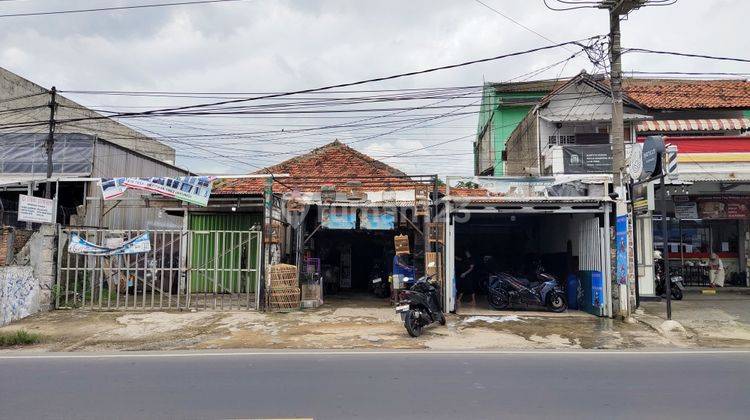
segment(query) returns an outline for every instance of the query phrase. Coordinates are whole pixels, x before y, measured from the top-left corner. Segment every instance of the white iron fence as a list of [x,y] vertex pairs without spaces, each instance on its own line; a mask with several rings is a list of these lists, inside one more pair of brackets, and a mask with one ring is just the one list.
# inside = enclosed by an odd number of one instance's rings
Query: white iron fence
[[[258,308],[262,240],[260,231],[202,231],[156,230],[148,231],[65,228],[59,231],[58,271],[54,295],[56,308],[123,309],[129,310],[178,309],[243,310]],[[128,254],[94,255],[69,252],[70,235],[77,235],[82,239],[93,244],[109,247],[126,242],[147,232],[151,251]]]

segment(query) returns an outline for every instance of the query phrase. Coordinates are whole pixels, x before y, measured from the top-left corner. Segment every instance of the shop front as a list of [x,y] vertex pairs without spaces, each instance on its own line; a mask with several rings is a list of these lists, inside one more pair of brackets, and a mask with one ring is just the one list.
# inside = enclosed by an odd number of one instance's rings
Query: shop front
[[[613,205],[606,193],[609,180],[608,175],[567,175],[563,176],[534,178],[524,177],[498,177],[448,178],[447,194],[444,199],[446,218],[446,264],[447,292],[445,298],[445,306],[460,313],[493,310],[489,298],[492,279],[502,273],[517,279],[525,279],[533,283],[535,274],[541,271],[557,280],[559,287],[566,299],[569,311],[577,309],[601,316],[612,317],[611,280],[611,251],[610,214]],[[527,305],[514,305],[510,309],[546,309]],[[477,303],[472,302],[472,293]]]
[[[713,283],[717,286],[732,287],[750,287],[749,267],[750,261],[750,234],[748,228],[750,217],[750,136],[666,136],[663,141],[677,150],[677,166],[673,176],[666,179],[665,196],[663,200],[658,182],[643,185],[640,192],[634,191],[634,204],[637,215],[636,226],[639,294],[641,298],[655,297],[654,251],[658,250],[669,258],[671,275],[681,275],[686,286],[707,287]],[[666,209],[668,230],[666,241],[662,230],[661,210]]]
[[[666,187],[671,200],[667,200],[669,230],[666,247],[670,262],[671,271],[682,276],[687,286],[720,286],[750,287],[748,276],[748,220],[750,220],[750,184],[736,183],[698,182],[689,185],[675,185]],[[654,223],[653,238],[655,249],[661,250],[664,256],[665,241],[659,223]],[[712,280],[711,268],[712,262],[714,271]],[[664,203],[657,202],[657,206],[661,207]]]
[[291,241],[299,267],[303,306],[312,307],[328,302],[345,300],[378,305],[391,304],[392,289],[402,287],[403,282],[425,274],[425,250],[430,251],[423,234],[425,225],[430,219],[429,198],[420,192],[428,189],[410,188],[405,184],[397,190],[360,191],[351,186],[334,191],[324,188],[320,192],[286,193],[283,198],[293,237]]

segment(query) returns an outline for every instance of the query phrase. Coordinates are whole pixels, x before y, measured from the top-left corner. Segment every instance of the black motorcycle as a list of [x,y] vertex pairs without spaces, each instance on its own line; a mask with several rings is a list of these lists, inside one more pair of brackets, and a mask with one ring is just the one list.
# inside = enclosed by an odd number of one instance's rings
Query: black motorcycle
[[[663,258],[661,252],[657,250],[654,253],[655,288],[656,296],[664,296],[666,293],[666,288],[664,272]],[[682,300],[685,287],[683,283],[683,276],[672,274],[670,278],[671,283],[670,290],[672,298],[676,300]]]
[[540,266],[535,272],[533,280],[529,280],[523,277],[501,272],[490,276],[488,284],[488,300],[491,307],[497,310],[514,309],[528,309],[532,307],[542,307],[554,312],[564,312],[567,308],[566,299],[557,279],[551,275],[543,272]]
[[391,294],[391,289],[389,281],[384,281],[380,270],[377,266],[371,271],[370,278],[371,278],[370,282],[371,290],[374,295],[379,298],[388,298]]
[[396,308],[396,312],[400,314],[406,329],[410,336],[417,337],[421,335],[423,328],[433,323],[437,322],[441,325],[446,325],[446,319],[440,304],[440,299],[439,286],[433,281],[432,276],[427,276],[419,279],[410,286],[409,289],[401,292],[399,304]]

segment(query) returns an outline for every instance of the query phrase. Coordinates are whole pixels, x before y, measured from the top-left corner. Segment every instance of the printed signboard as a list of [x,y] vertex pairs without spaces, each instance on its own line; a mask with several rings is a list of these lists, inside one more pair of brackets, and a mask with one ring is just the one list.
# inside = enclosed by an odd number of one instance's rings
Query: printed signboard
[[736,196],[704,196],[696,198],[698,210],[698,215],[703,219],[746,219],[750,218],[750,197]]
[[622,215],[617,217],[616,222],[616,236],[615,240],[616,250],[616,277],[618,285],[623,285],[627,284],[628,276],[628,256],[627,239],[628,215]]
[[363,209],[361,213],[360,226],[362,229],[375,230],[392,230],[395,226],[395,212],[381,209]]
[[569,174],[602,173],[608,173],[612,172],[612,166],[613,158],[611,145],[607,144],[597,144],[593,145],[568,145],[563,147],[564,173]]
[[54,200],[30,196],[21,194],[19,195],[18,216],[18,220],[28,222],[53,224],[56,220],[56,208]]
[[697,203],[689,201],[687,202],[678,202],[674,201],[675,213],[675,217],[681,220],[698,219]]
[[124,194],[127,189],[146,191],[177,199],[189,203],[206,207],[211,193],[213,177],[200,176],[198,177],[179,177],[175,178],[161,177],[139,178],[102,178],[100,182],[100,186],[102,190],[103,198],[106,200],[114,199]]
[[148,232],[113,247],[96,245],[83,239],[75,233],[70,235],[68,247],[68,252],[72,254],[78,254],[102,256],[121,255],[129,254],[146,253],[151,251],[151,246]]
[[324,228],[331,229],[348,230],[356,228],[356,209],[347,207],[332,207],[328,208],[323,208],[321,214],[321,226]]

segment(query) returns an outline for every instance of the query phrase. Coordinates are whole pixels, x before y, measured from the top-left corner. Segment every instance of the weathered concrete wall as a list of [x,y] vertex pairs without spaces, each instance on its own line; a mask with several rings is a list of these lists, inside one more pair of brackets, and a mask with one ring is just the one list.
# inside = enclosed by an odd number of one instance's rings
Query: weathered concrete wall
[[0,267],[0,327],[9,323],[26,317],[42,310],[41,293],[41,287],[38,281],[33,277],[33,268],[28,266],[25,267],[14,266],[10,267]]
[[52,309],[54,303],[52,293],[55,281],[56,271],[56,263],[55,258],[57,242],[57,231],[55,225],[42,225],[31,237],[15,258],[15,265],[6,267],[0,269],[0,325],[14,321],[38,312]]

